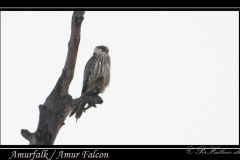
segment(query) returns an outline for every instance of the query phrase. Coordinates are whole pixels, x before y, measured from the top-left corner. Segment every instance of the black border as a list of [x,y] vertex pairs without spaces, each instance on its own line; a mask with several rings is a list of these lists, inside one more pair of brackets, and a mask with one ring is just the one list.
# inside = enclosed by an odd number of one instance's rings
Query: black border
[[239,11],[240,9],[240,7],[20,7],[0,7],[0,10],[3,11],[72,11],[76,10],[95,11]]
[[189,144],[191,145],[36,145],[32,146],[26,145],[0,145],[0,148],[13,148],[11,149],[18,148],[52,148],[56,149],[61,148],[84,148],[97,148],[101,149],[108,148],[117,148],[121,149],[130,148],[138,149],[145,148],[157,149],[162,148],[177,148],[184,149],[190,147],[196,148],[203,147],[209,148],[213,147],[224,148],[239,148],[240,150],[240,145],[204,145],[193,145]]
[[[116,6],[121,7],[150,7],[154,6],[169,7],[174,7],[172,6],[179,7],[187,7],[185,6],[192,7],[234,7],[239,6],[239,5],[236,0],[220,1],[212,1],[206,0],[196,1],[184,0],[178,1],[180,0],[162,1],[153,0],[143,1],[132,1],[124,0],[118,1],[100,0],[102,1],[97,0],[93,0],[87,1],[89,0],[75,1],[64,1],[58,1],[54,3],[54,1],[53,0],[51,4],[49,1],[41,0],[43,1],[32,1],[23,0],[19,1],[5,1],[4,3],[0,4],[5,7],[27,7],[25,6],[32,7],[37,6],[44,7],[48,7],[46,6],[53,7],[77,7],[75,6],[82,7],[107,7],[105,6],[112,7]],[[48,2],[48,3],[44,3],[44,2]]]
[[[2,120],[1,115],[1,103],[0,106],[0,148],[2,143],[1,142],[1,118]],[[1,24],[2,20],[1,22],[1,11],[0,14],[0,35],[2,35]],[[2,48],[1,45],[2,45],[1,38],[0,36],[0,48]],[[0,90],[1,88],[2,80],[0,77]],[[2,91],[1,89],[0,96],[0,103],[2,98],[1,95]],[[0,61],[1,59],[1,54],[0,55]],[[2,49],[0,52],[1,53]],[[0,67],[1,69],[1,65]],[[1,70],[0,72],[1,74]]]
[[[172,152],[182,155],[183,154],[185,158],[189,158],[189,154],[186,153],[186,149],[190,147],[197,149],[202,147],[209,148],[215,147],[218,148],[236,149],[240,149],[240,136],[238,145],[182,145],[61,145],[45,146],[13,145],[0,145],[0,152],[2,157],[2,152],[4,152],[4,157],[6,152],[8,154],[6,158],[9,159],[9,155],[10,151],[17,150],[37,149],[41,150],[45,149],[54,150],[54,149],[61,150],[65,149],[66,150],[71,150],[72,152],[76,152],[76,150],[93,150],[91,149],[106,150],[110,152],[110,153],[114,155],[114,158],[118,157],[119,158],[152,158],[160,155],[166,154],[171,157]],[[227,5],[229,7],[224,7],[221,5],[217,5],[220,7],[92,7],[94,6],[88,7],[61,7],[63,6],[57,7],[0,7],[0,11],[71,11],[75,10],[96,11],[239,11],[240,7],[231,7]],[[240,126],[239,128],[239,134],[240,132]],[[1,107],[0,112],[1,114]],[[0,140],[1,143],[1,137]],[[188,155],[188,157],[185,156]]]

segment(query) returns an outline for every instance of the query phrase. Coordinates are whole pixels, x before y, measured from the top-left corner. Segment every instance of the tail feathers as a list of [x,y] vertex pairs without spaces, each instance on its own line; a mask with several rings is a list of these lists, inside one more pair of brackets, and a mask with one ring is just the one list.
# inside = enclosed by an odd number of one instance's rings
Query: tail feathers
[[70,117],[75,114],[78,108],[78,106],[76,106],[70,114],[69,117]]
[[[97,93],[94,89],[94,91],[89,91],[85,93],[82,95],[81,95],[79,103],[72,111],[69,116],[70,117],[74,115],[76,113],[75,117],[76,117],[77,120],[81,117],[82,113],[87,109],[91,107],[96,107],[96,104],[102,104],[103,102],[102,98],[99,96],[98,95],[98,91]],[[85,108],[85,105],[88,103],[89,104],[87,108]]]
[[86,102],[82,101],[81,101],[79,105],[75,107],[71,113],[70,113],[69,117],[73,116],[76,112],[75,118],[76,116],[76,120],[80,118],[84,110],[84,108],[86,104]]
[[81,106],[80,104],[76,111],[76,116],[75,114],[76,121],[80,118],[84,110],[84,108],[86,104],[86,102],[82,102],[84,103],[81,103]]

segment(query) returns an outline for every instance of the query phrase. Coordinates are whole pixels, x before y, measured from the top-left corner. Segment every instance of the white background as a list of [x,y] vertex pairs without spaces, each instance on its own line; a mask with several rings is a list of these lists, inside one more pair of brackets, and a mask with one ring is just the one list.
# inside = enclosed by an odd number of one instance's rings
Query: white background
[[[66,123],[59,132],[55,144],[77,145],[112,144],[136,144],[173,145],[208,144],[237,145],[239,141],[239,101],[238,97],[239,91],[238,69],[239,65],[239,16],[238,12],[198,11],[168,11],[128,12],[124,11],[116,12],[99,12],[87,11],[83,23],[79,51],[74,78],[70,87],[70,94],[75,98],[80,96],[82,84],[83,70],[87,61],[92,55],[95,45],[107,45],[110,50],[110,55],[112,60],[110,85],[102,96],[104,103],[97,108],[93,108],[84,113],[77,123],[74,117],[66,119]],[[1,144],[28,144],[28,141],[23,138],[20,133],[20,129],[27,129],[31,132],[36,131],[39,115],[38,106],[43,103],[53,88],[61,73],[67,53],[67,46],[70,36],[70,29],[72,12],[33,12],[1,12]]]

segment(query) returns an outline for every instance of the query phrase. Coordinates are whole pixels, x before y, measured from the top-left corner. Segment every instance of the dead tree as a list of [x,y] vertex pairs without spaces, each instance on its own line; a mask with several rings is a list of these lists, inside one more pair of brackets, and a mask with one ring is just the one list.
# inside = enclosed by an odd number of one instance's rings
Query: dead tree
[[64,124],[66,118],[72,110],[78,103],[80,98],[73,99],[71,95],[70,96],[68,92],[70,84],[74,76],[74,73],[80,39],[81,26],[84,19],[84,11],[74,11],[72,17],[71,29],[71,33],[70,40],[68,44],[68,51],[66,61],[64,66],[62,70],[62,73],[53,89],[42,105],[39,105],[39,109],[40,113],[39,116],[39,120],[37,129],[34,133],[30,133],[27,129],[23,129],[21,131],[22,136],[30,142],[30,145],[53,145],[59,131]]

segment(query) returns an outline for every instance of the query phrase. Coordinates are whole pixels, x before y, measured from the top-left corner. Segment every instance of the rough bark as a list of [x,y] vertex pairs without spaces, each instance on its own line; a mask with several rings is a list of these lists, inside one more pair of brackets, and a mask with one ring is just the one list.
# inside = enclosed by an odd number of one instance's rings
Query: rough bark
[[66,61],[62,73],[57,82],[54,88],[45,101],[43,105],[39,105],[39,110],[40,112],[38,125],[37,130],[33,133],[31,133],[27,130],[22,128],[21,132],[22,136],[27,139],[30,143],[30,145],[53,145],[59,131],[64,124],[66,118],[72,110],[78,103],[80,98],[73,99],[72,96],[68,94],[69,87],[74,75],[75,66],[78,52],[78,48],[80,41],[81,24],[84,18],[84,11],[74,11],[72,16],[71,33],[70,40],[68,44],[68,51]]

